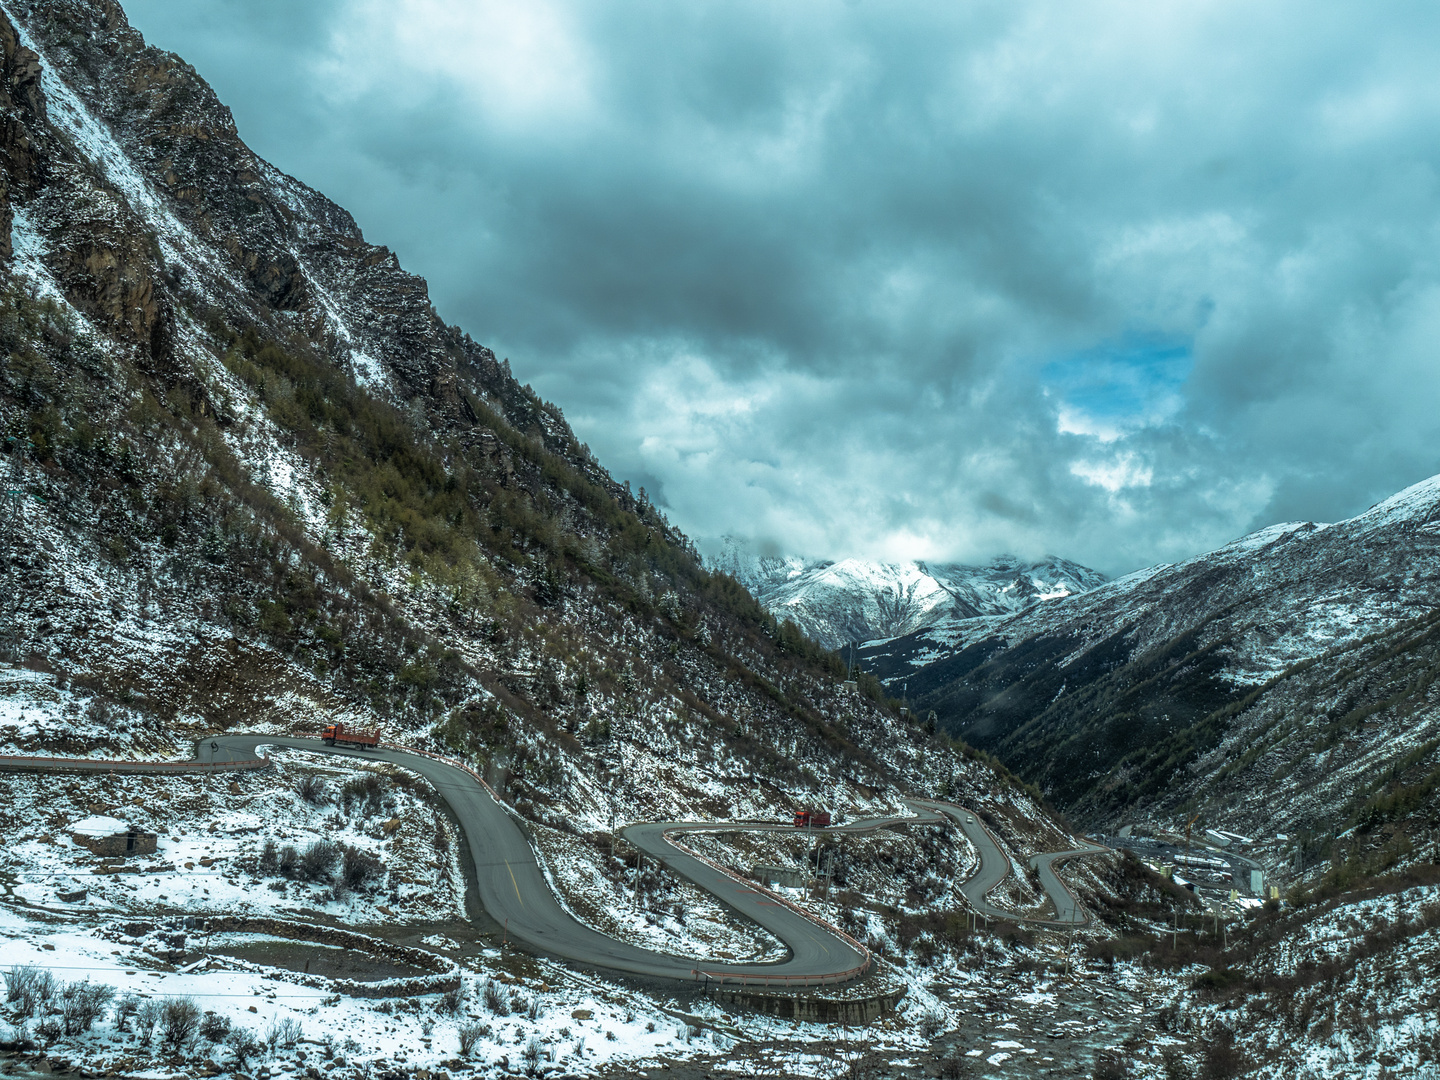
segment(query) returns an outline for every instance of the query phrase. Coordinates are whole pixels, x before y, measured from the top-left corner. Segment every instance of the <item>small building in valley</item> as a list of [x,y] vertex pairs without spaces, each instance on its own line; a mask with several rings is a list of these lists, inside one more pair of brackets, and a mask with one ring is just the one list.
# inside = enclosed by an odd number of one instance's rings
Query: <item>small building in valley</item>
[[111,857],[151,854],[157,850],[157,834],[133,827],[118,819],[106,816],[91,816],[73,824],[69,829],[74,841],[98,856]]

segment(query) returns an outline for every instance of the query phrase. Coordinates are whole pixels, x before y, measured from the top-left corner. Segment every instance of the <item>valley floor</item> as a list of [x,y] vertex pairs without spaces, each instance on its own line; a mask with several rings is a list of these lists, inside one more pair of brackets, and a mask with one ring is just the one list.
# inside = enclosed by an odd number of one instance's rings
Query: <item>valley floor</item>
[[[683,999],[598,978],[512,952],[463,920],[454,834],[424,783],[408,773],[280,752],[275,770],[221,777],[3,774],[0,825],[13,840],[0,879],[0,969],[53,978],[55,1002],[76,982],[109,987],[115,992],[90,1030],[65,1035],[59,1005],[28,1007],[8,991],[0,1037],[13,1068],[70,1063],[94,1071],[153,1077],[208,1071],[265,1075],[307,1071],[319,1060],[330,1077],[377,1076],[396,1071],[627,1075],[650,1068],[737,1074],[831,1076],[843,1065],[911,1073],[950,1055],[997,1075],[1037,1075],[1081,1062],[1103,1042],[1129,1037],[1144,1027],[1144,1011],[1085,978],[1036,973],[1058,962],[1061,938],[1039,944],[986,936],[962,962],[933,955],[918,963],[888,937],[884,918],[865,916],[871,942],[894,958],[874,980],[906,993],[893,1017],[847,1029],[776,1021],[702,998]],[[600,853],[572,851],[577,839],[549,833],[541,847],[570,909],[653,947],[773,952],[775,945],[704,898],[676,895],[676,882],[650,882],[643,904],[628,912],[630,882],[607,878]],[[254,934],[211,937],[196,930],[194,919],[222,913],[339,925],[433,951],[462,965],[461,993],[366,998],[337,993],[311,974],[370,980],[403,974],[388,962]],[[846,839],[850,889],[813,902],[822,915],[841,919],[864,891],[887,903],[954,904],[953,886],[975,867],[973,849],[931,827]],[[262,1048],[242,1064],[233,1045],[196,1036],[178,1053],[162,1047],[164,1025],[142,1025],[145,1006],[188,997],[210,1018],[210,1033],[247,1030]],[[103,814],[158,834],[156,853],[123,860],[93,855],[68,832],[76,821]],[[337,877],[284,869],[286,848],[301,857],[324,841],[366,853],[379,863],[379,875],[350,887]],[[777,834],[715,851],[738,863],[796,861],[793,836]],[[913,866],[887,891],[884,867]],[[1080,1001],[1110,1001],[1105,1016]]]
[[[222,777],[0,775],[0,826],[11,839],[0,875],[0,966],[8,975],[0,1022],[0,1073],[73,1065],[92,1072],[149,1077],[233,1073],[255,1078],[317,1073],[343,1080],[403,1075],[701,1076],[926,1077],[1266,1077],[1272,1080],[1435,1075],[1440,1039],[1433,973],[1440,950],[1440,886],[1425,885],[1234,920],[1223,954],[1197,937],[1189,959],[1126,953],[1127,936],[1160,924],[1126,916],[1072,934],[996,924],[971,930],[958,887],[977,867],[974,850],[957,831],[923,823],[822,842],[787,832],[698,837],[694,841],[726,864],[799,873],[813,861],[835,883],[813,896],[795,887],[786,893],[865,939],[882,961],[864,994],[886,987],[905,992],[893,1015],[856,1027],[777,1021],[704,996],[682,997],[518,954],[464,919],[458,840],[427,783],[404,770],[280,752],[276,770]],[[639,899],[623,864],[581,838],[544,830],[539,845],[563,902],[583,920],[652,948],[774,953],[774,942],[663,874],[644,879]],[[224,914],[343,926],[377,936],[375,955],[298,944],[268,933],[205,935],[194,920]],[[449,994],[395,986],[392,997],[352,996],[326,979],[380,980],[418,974],[382,954],[385,941],[423,949],[459,965],[460,990]],[[121,860],[91,854],[68,831],[75,821],[104,814],[157,833],[155,854]],[[1095,911],[1125,892],[1121,863],[1102,860],[1063,871]],[[179,1050],[163,1047],[165,1027],[146,1012],[175,999],[194,1000],[215,1040],[191,1033]],[[66,987],[87,983],[114,990],[92,1027],[65,1034]],[[347,882],[340,863],[307,874],[305,856],[327,841],[372,869]],[[50,1004],[26,1004],[13,985],[23,971],[53,981]],[[1040,898],[1022,878],[1014,901],[1034,906]]]

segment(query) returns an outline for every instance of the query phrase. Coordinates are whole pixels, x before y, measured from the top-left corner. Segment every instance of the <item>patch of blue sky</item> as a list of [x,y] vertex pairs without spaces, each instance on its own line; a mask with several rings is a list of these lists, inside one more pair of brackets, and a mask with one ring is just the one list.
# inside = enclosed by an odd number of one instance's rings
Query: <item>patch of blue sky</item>
[[1184,406],[1183,388],[1193,366],[1193,354],[1190,342],[1147,336],[1131,336],[1047,362],[1039,374],[1048,395],[1057,402],[1057,424],[1061,432],[1089,435],[1110,442],[1138,429],[1164,423]]

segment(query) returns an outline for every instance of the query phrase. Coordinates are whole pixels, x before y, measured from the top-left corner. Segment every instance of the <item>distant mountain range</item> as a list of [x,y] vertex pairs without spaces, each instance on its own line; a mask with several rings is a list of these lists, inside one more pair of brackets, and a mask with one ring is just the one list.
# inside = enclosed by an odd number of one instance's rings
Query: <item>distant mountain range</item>
[[1191,808],[1239,830],[1275,830],[1312,837],[1318,855],[1349,830],[1359,830],[1360,846],[1426,849],[1440,839],[1435,796],[1440,784],[1440,488],[1439,475],[1414,486],[1347,521],[1279,523],[1177,565],[1157,566],[1015,614],[975,618],[931,627],[861,649],[861,663],[896,692],[905,683],[912,707],[935,713],[942,728],[1000,756],[1078,820],[1097,825]]
[[919,562],[875,562],[858,559],[826,560],[760,553],[752,544],[732,536],[705,545],[707,566],[736,578],[778,618],[794,621],[809,637],[832,649],[910,634],[923,628],[950,628],[980,616],[1011,615],[1036,603],[1082,593],[1109,581],[1105,574],[1054,556],[1033,563],[1002,555],[983,566]]

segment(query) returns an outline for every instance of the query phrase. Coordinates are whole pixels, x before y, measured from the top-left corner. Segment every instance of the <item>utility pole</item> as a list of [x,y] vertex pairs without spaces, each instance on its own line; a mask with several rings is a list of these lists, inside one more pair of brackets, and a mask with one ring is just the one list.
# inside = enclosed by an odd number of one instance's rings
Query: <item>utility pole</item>
[[813,894],[815,877],[815,869],[813,864],[814,854],[813,821],[813,815],[807,814],[805,825],[805,844],[809,850],[805,858],[805,864],[807,872],[808,891]]
[[1185,837],[1185,852],[1187,863],[1189,859],[1191,846],[1191,831],[1194,824],[1200,817],[1200,813],[1195,813],[1187,823]]
[[1078,909],[1072,903],[1071,916],[1071,927],[1069,937],[1069,943],[1067,947],[1067,955],[1066,974],[1070,974],[1071,960],[1073,953],[1073,949],[1075,930],[1075,923],[1078,913]]

